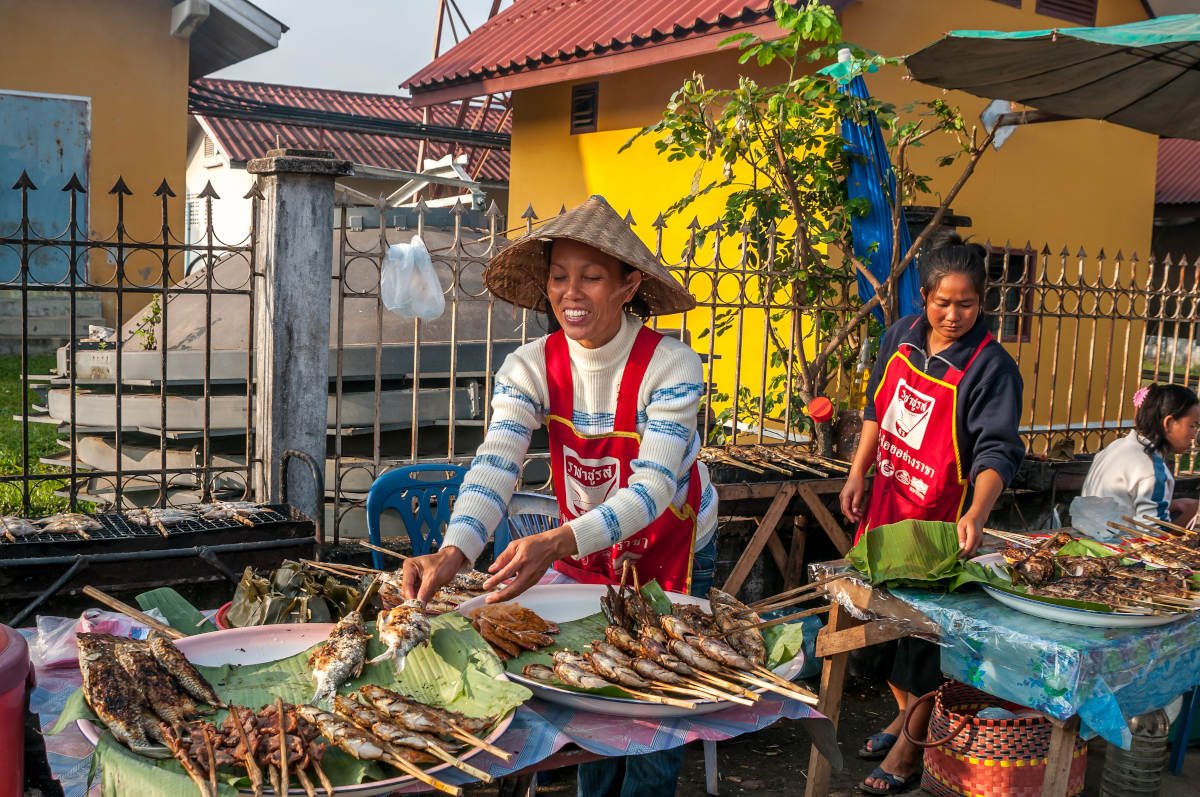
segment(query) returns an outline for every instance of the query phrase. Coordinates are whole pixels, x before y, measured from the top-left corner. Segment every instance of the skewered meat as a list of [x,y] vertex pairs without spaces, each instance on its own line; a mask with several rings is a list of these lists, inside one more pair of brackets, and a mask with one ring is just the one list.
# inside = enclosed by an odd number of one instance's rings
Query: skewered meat
[[119,665],[112,654],[112,645],[106,641],[93,639],[91,634],[78,634],[79,663],[83,681],[82,692],[88,704],[117,740],[137,753],[157,758],[166,758],[165,752],[155,749],[147,730],[147,724],[157,727],[157,718],[152,714],[138,690]]
[[1069,576],[1097,576],[1110,572],[1119,566],[1120,556],[1107,557],[1089,556],[1057,556],[1054,561],[1062,573]]
[[42,530],[25,519],[13,516],[0,516],[0,533],[12,542],[17,542],[18,538],[39,533]]
[[714,587],[708,593],[715,620],[721,631],[728,633],[727,639],[731,647],[756,665],[765,666],[766,660],[766,647],[764,638],[759,628],[745,628],[762,622],[761,617],[729,593]]
[[614,645],[605,641],[596,640],[589,644],[593,651],[611,659],[621,665],[626,667],[630,667],[632,663],[632,658],[623,651]]
[[672,604],[672,615],[682,619],[705,636],[712,636],[719,635],[723,629],[717,623],[714,616],[704,611],[700,606],[693,604],[678,604]]
[[686,677],[691,677],[695,675],[694,669],[668,650],[666,646],[653,638],[644,635],[638,640],[644,657],[679,675]]
[[326,641],[311,654],[308,662],[317,685],[312,701],[316,704],[333,697],[339,687],[350,678],[360,676],[363,668],[369,636],[363,624],[361,613],[353,611],[342,617],[331,631]]
[[608,625],[605,630],[605,637],[608,642],[624,651],[627,655],[636,656],[641,655],[641,649],[637,640],[626,629],[613,625]]
[[312,706],[298,706],[297,711],[301,717],[314,724],[325,738],[350,755],[361,760],[383,760],[387,757],[381,746],[367,734],[345,720]]
[[190,696],[181,689],[167,671],[160,666],[151,653],[142,646],[130,645],[118,645],[113,648],[118,662],[158,717],[177,728],[199,716],[200,712]]
[[664,615],[660,620],[662,628],[670,638],[682,641],[689,641],[689,637],[693,637],[698,636],[698,632],[689,624],[681,618],[673,615]]
[[525,666],[522,671],[525,676],[531,679],[546,682],[552,682],[557,680],[554,672],[551,668],[538,664],[531,664]]
[[392,609],[380,613],[376,621],[380,641],[387,646],[387,650],[370,662],[375,663],[391,658],[397,672],[402,672],[405,666],[407,656],[417,645],[428,642],[431,631],[430,625],[419,601],[410,600]]
[[491,727],[495,722],[495,717],[472,717],[440,707],[436,707],[425,704],[389,689],[375,685],[365,685],[358,690],[361,696],[377,708],[395,717],[407,727],[420,731],[442,735],[451,735],[456,727],[471,733],[480,733]]
[[158,528],[162,530],[167,526],[176,525],[197,518],[195,513],[185,509],[167,507],[165,508],[136,508],[125,512],[125,518],[135,525],[147,528]]
[[682,676],[646,658],[632,659],[632,669],[640,676],[650,681],[681,686],[686,684]]
[[610,624],[632,631],[636,629],[626,609],[624,600],[618,591],[614,589],[612,585],[606,585],[606,592],[600,599],[601,609]]
[[576,664],[562,661],[556,662],[553,671],[558,680],[569,686],[582,689],[601,689],[612,685],[593,672],[584,669]]
[[223,707],[224,705],[213,688],[169,639],[155,630],[148,638],[150,651],[159,664],[191,695],[197,699],[212,706]]
[[714,661],[686,642],[678,639],[671,639],[667,644],[668,650],[687,665],[695,669],[715,674],[720,672],[720,666]]
[[745,671],[750,671],[754,669],[754,665],[745,657],[739,654],[728,645],[719,639],[707,637],[692,637],[686,641],[711,659],[725,666]]
[[[334,697],[335,711],[337,715],[354,723],[365,730],[369,731],[379,739],[392,745],[424,751],[436,748],[445,751],[445,747],[438,743],[434,738],[400,726],[392,721],[390,716],[342,695]],[[436,760],[431,754],[429,760]]]
[[593,668],[600,676],[619,685],[640,689],[649,689],[653,686],[642,678],[633,670],[602,654],[593,651],[586,656]]

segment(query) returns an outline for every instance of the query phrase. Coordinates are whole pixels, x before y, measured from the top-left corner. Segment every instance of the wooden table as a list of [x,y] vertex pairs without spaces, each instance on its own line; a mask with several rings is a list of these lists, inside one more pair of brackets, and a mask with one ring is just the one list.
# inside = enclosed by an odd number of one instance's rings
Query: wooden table
[[780,538],[778,527],[785,513],[807,512],[813,517],[842,556],[851,548],[851,541],[837,520],[824,504],[823,497],[840,492],[846,481],[842,478],[781,481],[754,483],[727,483],[714,485],[719,502],[770,500],[753,535],[722,588],[731,595],[738,592],[764,549],[768,550],[784,577],[784,589],[798,586],[804,579],[803,564],[806,530],[800,523],[793,526],[790,547],[786,548]]
[[[839,590],[848,597],[856,609],[878,619],[866,622],[859,620],[835,600],[832,600],[827,624],[817,636],[816,655],[824,658],[817,709],[837,726],[849,652],[909,635],[912,630],[937,636],[940,630],[928,617],[882,590],[871,588],[848,579],[839,582]],[[1042,793],[1043,797],[1066,797],[1074,747],[1080,725],[1079,716],[1074,716],[1064,721],[1047,716],[1053,727]],[[814,745],[811,752],[805,796],[822,797],[828,793],[831,770],[828,762]]]

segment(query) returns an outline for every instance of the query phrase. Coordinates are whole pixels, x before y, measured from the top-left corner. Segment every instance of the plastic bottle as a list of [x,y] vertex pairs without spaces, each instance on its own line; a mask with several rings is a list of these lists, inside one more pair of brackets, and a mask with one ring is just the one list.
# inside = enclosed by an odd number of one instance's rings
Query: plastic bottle
[[1162,783],[1162,777],[1169,751],[1168,737],[1170,722],[1165,711],[1158,709],[1132,718],[1128,723],[1133,738],[1130,750],[1123,750],[1111,744],[1107,747],[1100,791],[1101,797],[1129,797],[1133,795],[1159,795]]

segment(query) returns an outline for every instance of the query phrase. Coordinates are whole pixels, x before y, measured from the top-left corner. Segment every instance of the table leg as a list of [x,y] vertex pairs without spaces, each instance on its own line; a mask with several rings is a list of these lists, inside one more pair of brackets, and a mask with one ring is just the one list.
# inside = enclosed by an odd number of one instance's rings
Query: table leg
[[498,779],[497,784],[497,797],[527,797],[531,792],[536,774],[531,772],[526,774],[518,774]]
[[733,596],[737,594],[770,537],[773,533],[797,488],[796,482],[787,482],[780,486],[779,490],[763,517],[758,527],[722,588]]
[[786,570],[784,572],[784,590],[791,589],[803,585],[805,576],[803,564],[807,533],[805,516],[798,515],[793,518],[793,526]]
[[1065,721],[1050,719],[1053,726],[1042,792],[1043,797],[1065,797],[1068,792],[1070,770],[1073,762],[1073,755],[1081,719],[1076,715]]
[[[849,653],[840,653],[825,658],[822,670],[819,698],[816,710],[831,720],[836,731]],[[829,762],[813,744],[811,751],[805,797],[823,797],[828,794],[831,769]],[[860,622],[847,613],[837,602],[832,601],[828,622],[820,634],[833,633],[856,625]]]

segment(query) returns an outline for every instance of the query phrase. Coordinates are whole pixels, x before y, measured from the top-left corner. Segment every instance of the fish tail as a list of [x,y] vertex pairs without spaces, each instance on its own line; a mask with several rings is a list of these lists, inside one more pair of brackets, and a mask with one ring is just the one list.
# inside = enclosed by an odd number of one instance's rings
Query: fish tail
[[393,650],[390,648],[375,658],[369,660],[369,663],[373,664],[378,663],[387,659],[393,656]]

